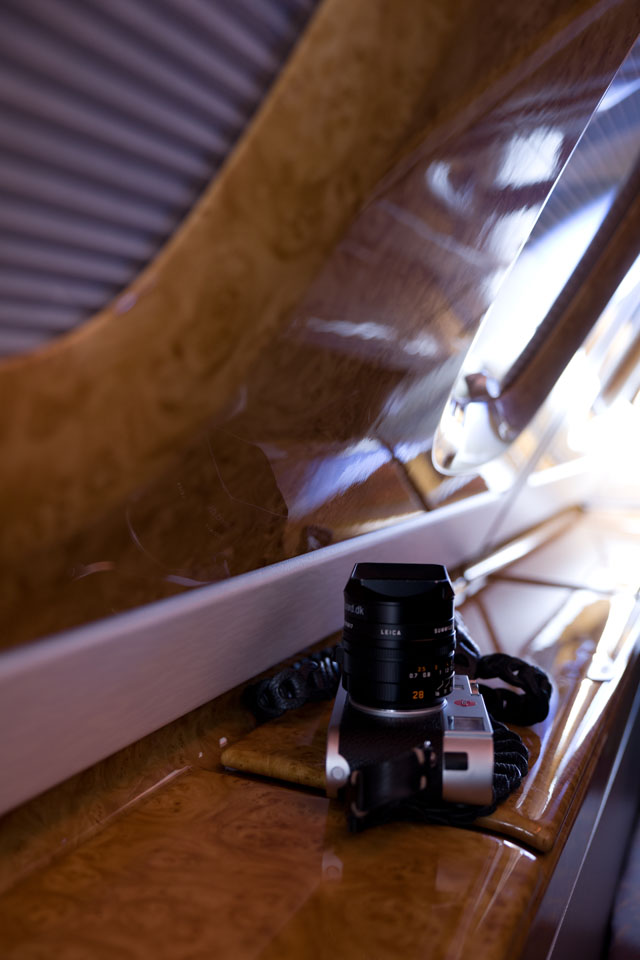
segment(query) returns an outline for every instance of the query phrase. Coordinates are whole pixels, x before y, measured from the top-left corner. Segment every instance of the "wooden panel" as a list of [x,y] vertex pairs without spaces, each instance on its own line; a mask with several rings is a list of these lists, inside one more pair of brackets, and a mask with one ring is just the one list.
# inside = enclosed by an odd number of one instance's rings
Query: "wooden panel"
[[0,586],[0,615],[5,626],[0,631],[0,650],[248,572],[408,518],[423,511],[422,503],[389,451],[379,447],[354,453],[325,449],[289,451],[287,458],[270,460],[259,446],[220,430],[211,431],[190,446],[161,476],[138,491],[126,504],[108,512],[100,521],[67,543],[62,551],[44,552],[23,566],[15,565]]
[[[181,231],[130,291],[83,328],[40,353],[0,365],[2,539],[0,543],[0,618],[13,643],[265,564],[406,515],[427,502],[419,483],[418,501],[390,462],[426,449],[467,346],[595,105],[640,27],[640,12],[632,0],[481,7],[470,0],[394,3],[389,0],[325,0],[251,129]],[[508,175],[523,145],[543,137],[556,143],[531,184],[521,188]],[[212,446],[224,447],[212,468]],[[372,508],[359,509],[364,494]]]
[[[221,958],[280,957],[396,957],[399,946],[406,958],[454,956],[454,949],[470,950],[480,937],[487,960],[508,956],[520,916],[532,908],[541,874],[534,856],[501,839],[449,828],[419,829],[398,825],[354,839],[346,831],[342,812],[323,798],[201,770],[180,777],[63,860],[18,885],[0,900],[0,942],[3,957],[81,957],[167,958],[213,956]],[[461,918],[460,900],[470,904]]]
[[[532,728],[517,728],[530,753],[530,771],[519,790],[490,817],[479,820],[478,824],[492,831],[516,838],[534,849],[547,852],[557,843],[567,816],[588,781],[588,774],[598,758],[617,709],[629,709],[629,696],[635,690],[639,669],[632,651],[638,635],[637,624],[625,630],[625,621],[634,604],[623,597],[620,611],[614,601],[602,600],[593,595],[572,595],[557,614],[555,628],[548,627],[549,646],[532,659],[543,660],[556,691],[548,719]],[[220,760],[229,768],[297,783],[323,790],[326,731],[332,706],[324,704],[307,708],[301,716],[286,715],[258,728],[225,750]],[[499,618],[514,640],[510,653],[526,656],[526,650],[517,646],[525,637],[520,619],[501,604]],[[602,646],[610,642],[615,663],[606,682],[588,679]],[[530,587],[539,603],[546,588]],[[569,620],[563,631],[558,625]],[[541,639],[539,632],[532,644]]]
[[[495,617],[521,643],[518,649],[550,670],[556,687],[550,720],[524,733],[532,752],[532,770],[517,793],[475,831],[414,825],[390,825],[353,836],[347,833],[342,809],[319,794],[221,773],[219,760],[226,741],[239,743],[253,725],[236,692],[133,746],[0,820],[4,894],[0,899],[0,949],[5,957],[158,956],[284,957],[317,956],[388,958],[398,956],[451,958],[469,953],[481,942],[484,957],[505,960],[516,955],[575,818],[607,735],[624,715],[637,684],[637,667],[630,658],[633,635],[624,629],[626,596],[605,597],[574,589],[543,628],[532,632],[516,606],[506,615],[502,589],[519,593],[522,585],[504,581],[474,596],[475,617],[482,605],[498,645]],[[305,764],[321,740],[322,707],[262,727],[262,750],[271,738],[280,750],[282,727],[297,741]],[[596,681],[587,677],[605,653],[615,662],[608,681]],[[603,518],[595,529],[607,551]],[[547,588],[535,583],[527,588],[540,598]],[[612,523],[612,543],[619,537],[618,524]],[[512,841],[495,835],[499,830],[511,835]],[[567,555],[558,550],[562,569]],[[575,543],[574,529],[564,535]]]

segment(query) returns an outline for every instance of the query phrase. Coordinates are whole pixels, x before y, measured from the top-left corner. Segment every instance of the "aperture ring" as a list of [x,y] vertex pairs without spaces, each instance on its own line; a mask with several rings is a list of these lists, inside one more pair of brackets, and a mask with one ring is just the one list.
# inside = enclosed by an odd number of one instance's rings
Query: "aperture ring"
[[388,662],[407,662],[412,660],[429,661],[445,658],[453,658],[455,649],[454,641],[442,642],[441,638],[438,642],[414,641],[400,646],[396,643],[368,637],[349,635],[343,638],[342,647],[345,652],[353,657],[374,661],[378,659]]

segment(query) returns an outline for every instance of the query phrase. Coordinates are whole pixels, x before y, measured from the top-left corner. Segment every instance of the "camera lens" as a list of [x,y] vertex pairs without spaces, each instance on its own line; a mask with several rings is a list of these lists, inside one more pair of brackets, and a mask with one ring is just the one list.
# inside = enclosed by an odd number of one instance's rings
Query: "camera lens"
[[345,589],[345,620],[343,638],[343,683],[354,705],[376,710],[414,711],[437,706],[452,689],[455,642],[454,611],[454,593],[445,566],[432,564],[398,564],[360,563],[355,565]]

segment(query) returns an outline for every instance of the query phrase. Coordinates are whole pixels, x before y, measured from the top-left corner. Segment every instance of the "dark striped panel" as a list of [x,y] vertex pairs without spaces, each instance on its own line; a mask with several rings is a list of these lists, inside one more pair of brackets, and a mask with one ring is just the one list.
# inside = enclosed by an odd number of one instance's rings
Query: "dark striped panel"
[[265,95],[305,25],[317,0],[108,0],[4,0],[0,8],[0,356],[32,349],[78,324],[106,304],[126,286],[172,234],[225,159]]

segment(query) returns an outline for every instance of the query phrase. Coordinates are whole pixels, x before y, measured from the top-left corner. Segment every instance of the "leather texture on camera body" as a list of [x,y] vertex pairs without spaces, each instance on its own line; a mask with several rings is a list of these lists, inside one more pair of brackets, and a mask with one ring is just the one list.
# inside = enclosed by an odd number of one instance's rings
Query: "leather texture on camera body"
[[429,779],[429,785],[440,794],[442,785],[443,730],[443,714],[441,710],[409,717],[384,717],[359,710],[347,700],[340,725],[340,751],[348,763],[352,771],[373,763],[395,758],[428,741],[439,759]]

